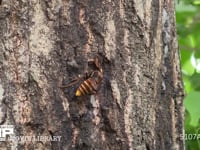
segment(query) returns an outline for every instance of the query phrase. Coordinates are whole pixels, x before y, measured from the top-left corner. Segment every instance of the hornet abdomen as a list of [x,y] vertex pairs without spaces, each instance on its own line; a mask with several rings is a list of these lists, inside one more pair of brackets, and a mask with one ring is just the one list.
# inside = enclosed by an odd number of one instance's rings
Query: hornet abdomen
[[95,94],[98,90],[102,80],[102,73],[99,72],[99,71],[96,71],[92,72],[92,73],[89,78],[82,82],[81,84],[76,91],[75,95],[78,96],[90,95]]

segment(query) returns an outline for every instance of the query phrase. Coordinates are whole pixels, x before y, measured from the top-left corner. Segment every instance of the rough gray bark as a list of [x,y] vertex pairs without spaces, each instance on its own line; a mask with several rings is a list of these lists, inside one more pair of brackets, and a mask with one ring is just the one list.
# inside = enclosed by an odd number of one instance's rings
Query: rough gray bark
[[[97,149],[123,150],[127,149],[146,150],[184,149],[184,145],[180,137],[183,132],[183,92],[176,35],[175,22],[174,2],[165,0],[146,0],[140,1],[122,0],[118,1],[94,0],[46,0],[42,1],[36,0],[3,0],[0,6],[0,103],[1,112],[0,124],[8,124],[15,125],[15,135],[46,136],[62,136],[60,142],[50,141],[1,142],[0,147],[9,149],[14,148],[31,150],[32,149],[64,149],[68,150],[78,149],[82,150]],[[87,61],[97,55],[101,58],[103,70],[103,82],[97,94],[90,96],[75,97],[74,93],[80,83],[67,88],[59,88],[68,83],[72,79],[87,72],[89,68]]]

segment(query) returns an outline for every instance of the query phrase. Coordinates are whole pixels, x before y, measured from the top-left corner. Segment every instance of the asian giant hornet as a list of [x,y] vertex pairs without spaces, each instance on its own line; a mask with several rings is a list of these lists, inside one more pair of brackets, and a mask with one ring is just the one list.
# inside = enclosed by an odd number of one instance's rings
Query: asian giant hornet
[[85,75],[85,76],[78,77],[78,79],[76,79],[71,83],[65,86],[62,86],[62,88],[68,87],[73,85],[75,84],[82,79],[84,79],[84,80],[77,89],[75,93],[75,96],[79,97],[80,96],[96,94],[98,90],[100,87],[103,77],[103,72],[100,60],[99,61],[99,57],[95,56],[92,60],[88,61],[88,64],[91,64],[93,66],[93,70],[88,74],[87,72]]

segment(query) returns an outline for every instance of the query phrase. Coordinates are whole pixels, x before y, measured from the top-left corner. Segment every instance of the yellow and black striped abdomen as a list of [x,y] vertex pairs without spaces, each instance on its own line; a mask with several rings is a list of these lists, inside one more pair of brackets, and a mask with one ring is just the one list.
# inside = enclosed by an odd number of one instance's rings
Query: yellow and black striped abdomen
[[75,95],[77,96],[81,96],[95,94],[97,89],[97,86],[95,82],[92,78],[88,78],[87,80],[83,81],[83,82],[78,88],[76,91]]

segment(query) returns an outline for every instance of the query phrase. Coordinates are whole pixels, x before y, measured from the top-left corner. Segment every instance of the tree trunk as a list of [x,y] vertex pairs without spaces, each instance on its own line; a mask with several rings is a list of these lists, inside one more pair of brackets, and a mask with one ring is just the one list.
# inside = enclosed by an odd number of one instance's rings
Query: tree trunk
[[[105,0],[32,0],[2,0],[0,7],[0,108],[0,125],[14,125],[14,137],[25,136],[40,137],[40,140],[24,140],[4,141],[0,143],[0,148],[33,150],[37,149],[70,150],[104,150],[166,150],[173,149],[184,150],[184,142],[181,138],[183,131],[183,87],[182,83],[175,25],[175,17],[174,2],[166,0],[145,0],[141,1],[121,0],[117,1]],[[103,71],[103,80],[96,94],[80,96],[75,96],[76,89],[81,85],[82,81],[71,84],[79,75],[83,76],[94,69],[87,63],[96,56],[100,59]],[[53,138],[41,140],[44,136]]]

